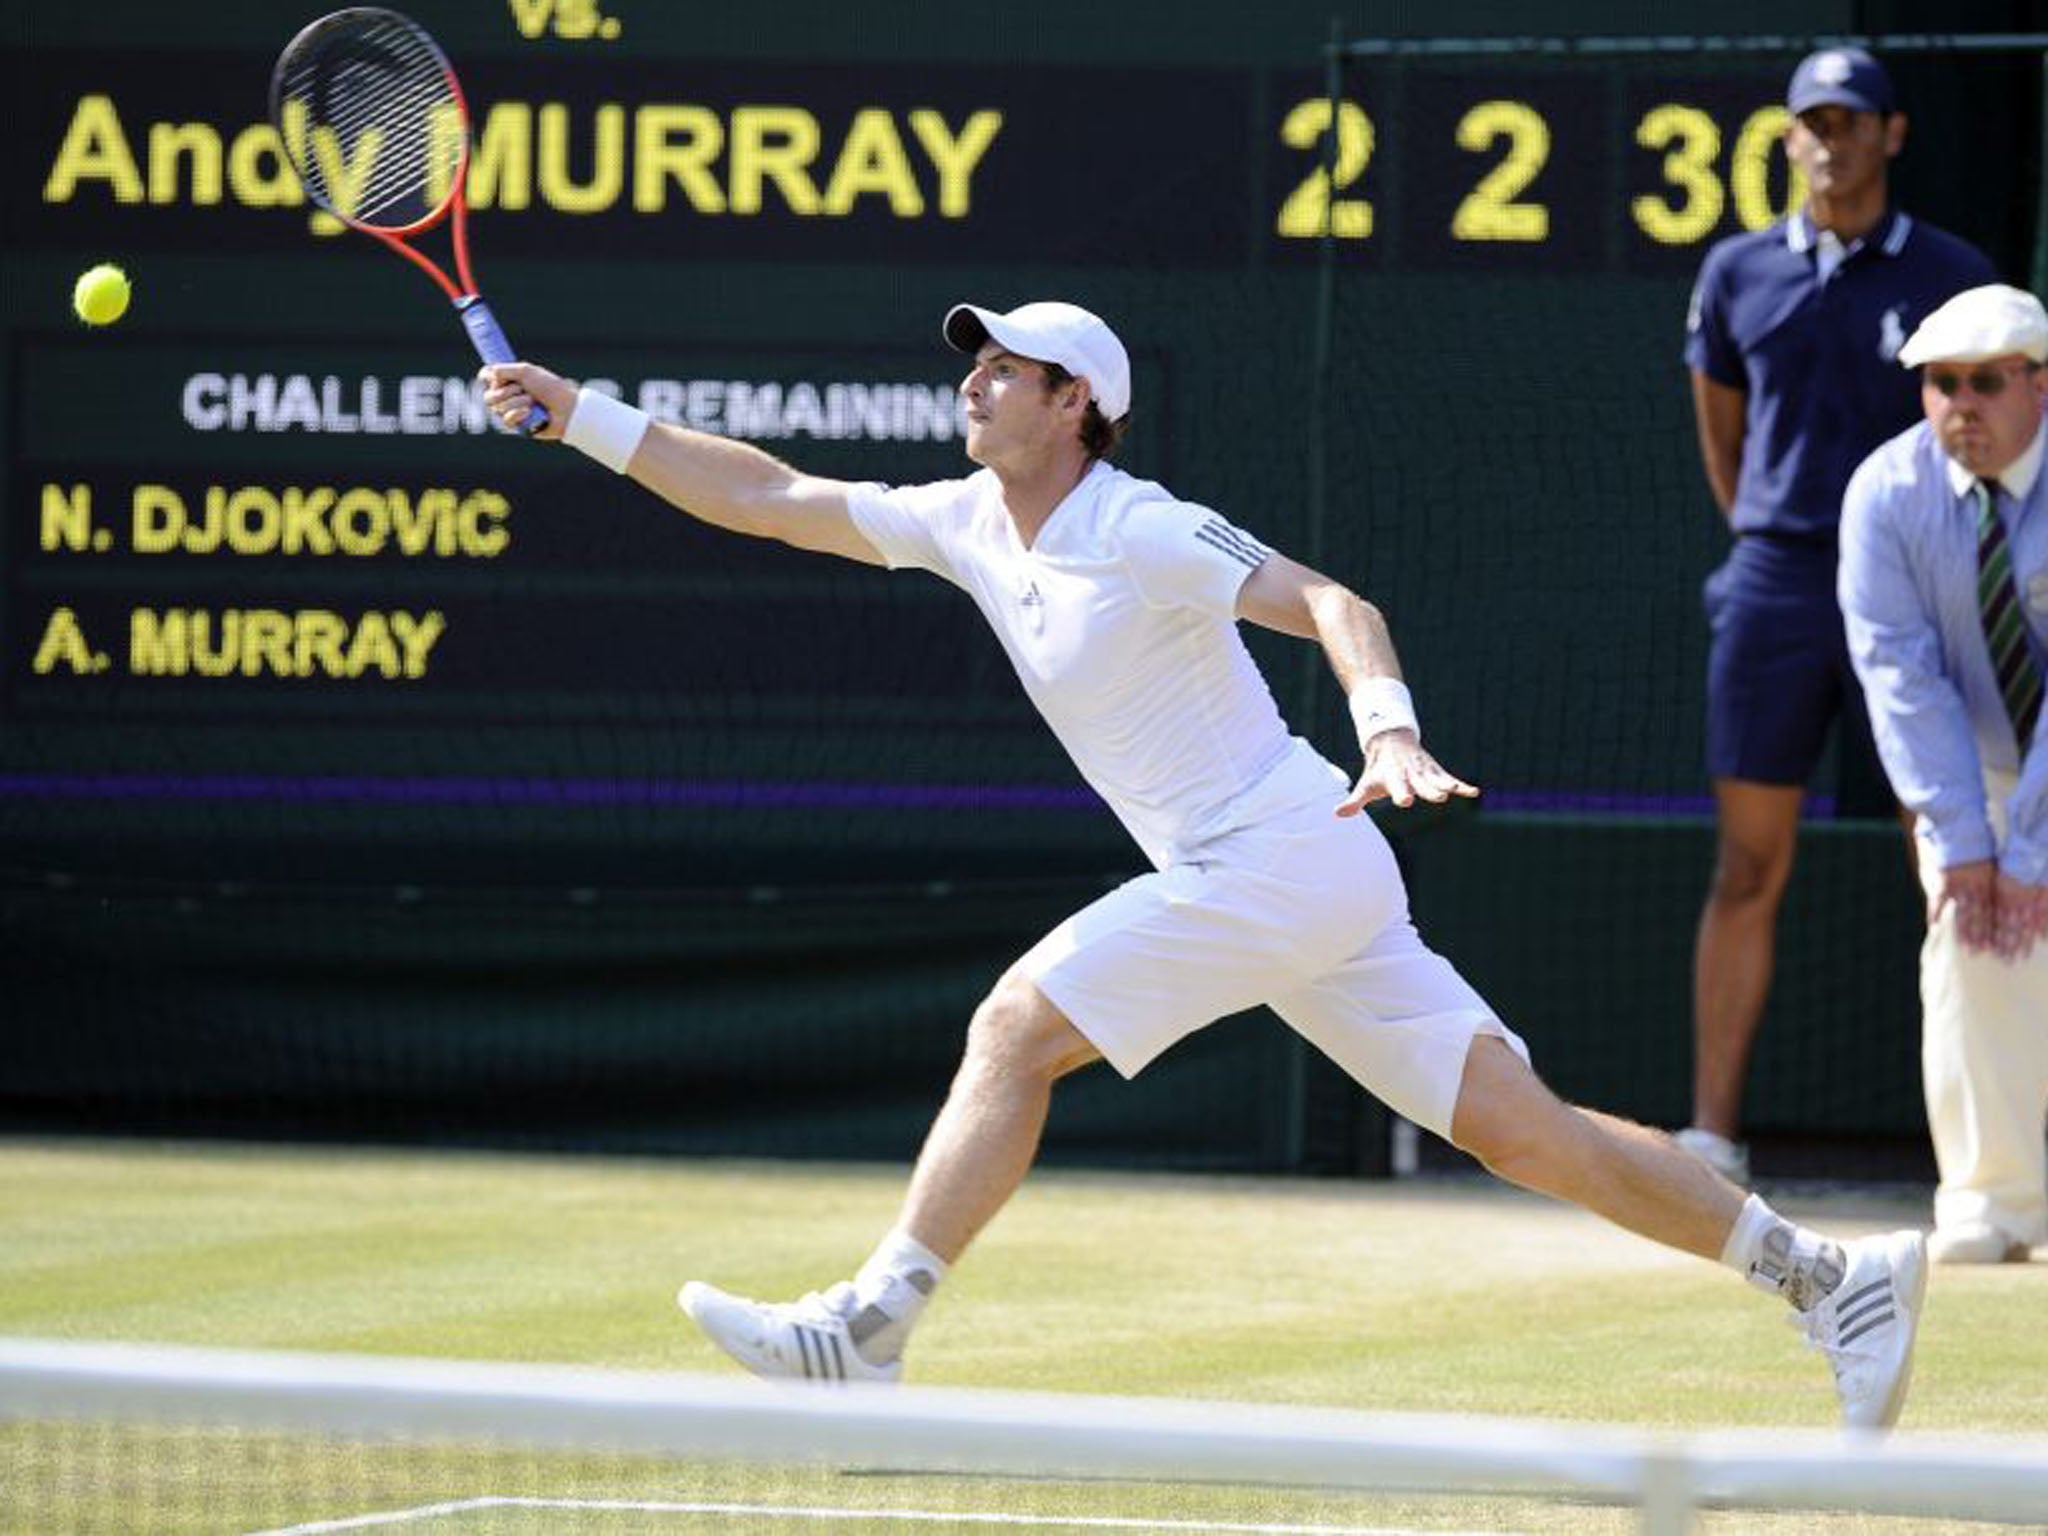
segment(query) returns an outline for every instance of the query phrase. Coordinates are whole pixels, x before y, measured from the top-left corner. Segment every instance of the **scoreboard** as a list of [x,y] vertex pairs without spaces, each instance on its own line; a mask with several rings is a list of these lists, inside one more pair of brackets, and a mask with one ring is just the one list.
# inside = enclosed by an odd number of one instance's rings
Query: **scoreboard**
[[[263,112],[269,62],[311,11],[111,1],[75,15],[15,13],[5,35],[15,125],[5,152],[5,543],[0,548],[0,838],[14,867],[183,878],[317,870],[342,878],[728,881],[846,869],[942,878],[994,852],[1026,872],[1120,867],[1131,853],[1026,707],[994,645],[951,589],[712,533],[569,453],[520,441],[488,420],[459,325],[418,275],[307,206]],[[955,358],[936,335],[948,304],[1067,296],[1103,311],[1133,346],[1138,421],[1127,463],[1369,588],[1401,507],[1329,526],[1307,500],[1314,302],[1325,228],[1391,373],[1442,366],[1419,315],[1543,317],[1616,294],[1653,329],[1579,336],[1543,360],[1541,378],[1626,366],[1658,432],[1685,431],[1676,359],[1686,286],[1708,242],[1779,218],[1799,197],[1779,146],[1785,61],[1766,57],[1569,68],[1536,59],[1363,64],[1324,94],[1309,7],[1281,8],[1301,47],[1147,57],[1135,26],[1104,49],[965,32],[906,5],[895,37],[799,5],[745,39],[648,0],[437,0],[412,7],[456,58],[476,112],[471,235],[480,278],[516,347],[671,421],[750,441],[820,474],[898,482],[964,474]],[[1499,683],[1441,639],[1456,626],[1411,586],[1403,592],[1453,736]],[[1614,788],[1611,762],[1528,741],[1507,748],[1506,776],[1590,793]],[[68,316],[70,276],[98,259],[126,266],[137,297],[119,325],[92,332]],[[1527,595],[1528,568],[1512,555],[1441,576],[1477,608]],[[1683,738],[1631,759],[1625,788],[1674,793],[1697,773]],[[1580,518],[1548,532],[1559,571],[1606,559],[1613,530]],[[1272,673],[1284,705],[1314,696],[1293,659]],[[1702,518],[1679,546],[1704,558],[1714,533]],[[1574,430],[1562,399],[1538,439]],[[1702,503],[1690,464],[1665,473]],[[1699,569],[1660,577],[1681,600]],[[1522,494],[1507,463],[1489,495]]]
[[[472,209],[506,215],[492,225],[493,251],[577,264],[608,256],[650,261],[1025,262],[1052,253],[1085,266],[1113,260],[1135,232],[1127,215],[1143,205],[1152,239],[1179,242],[1179,263],[1198,269],[1279,254],[1196,236],[1223,227],[1313,243],[1326,227],[1385,261],[1425,267],[1491,259],[1510,265],[1669,271],[1691,266],[1705,240],[1779,219],[1799,198],[1782,157],[1781,69],[1706,65],[1574,75],[1547,64],[1377,65],[1355,69],[1334,108],[1314,71],[972,67],[866,64],[858,71],[801,61],[741,68],[607,61],[602,69],[536,68],[489,54],[460,61],[479,98],[469,187]],[[73,237],[125,236],[157,249],[221,249],[305,259],[346,234],[337,220],[309,206],[262,111],[263,56],[243,52],[202,55],[163,72],[162,54],[40,51],[22,68],[34,112],[36,160],[17,163],[11,192]],[[192,105],[240,99],[244,114],[194,118]]]

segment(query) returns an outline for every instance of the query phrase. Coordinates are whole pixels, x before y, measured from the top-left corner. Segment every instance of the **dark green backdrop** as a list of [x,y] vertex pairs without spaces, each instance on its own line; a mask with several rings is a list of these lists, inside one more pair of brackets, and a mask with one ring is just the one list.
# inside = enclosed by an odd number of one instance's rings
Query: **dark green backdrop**
[[[16,116],[1,187],[5,537],[0,568],[0,1123],[35,1129],[461,1140],[894,1159],[913,1151],[979,992],[1048,923],[1136,869],[1136,856],[1024,706],[993,645],[949,590],[710,534],[577,459],[472,428],[463,336],[428,284],[360,238],[316,235],[261,145],[267,67],[298,18],[257,4],[111,4],[8,11],[3,62]],[[1367,238],[1313,239],[1331,6],[783,6],[768,13],[626,0],[421,0],[486,120],[474,241],[482,285],[520,348],[834,475],[911,481],[959,472],[937,318],[950,301],[1069,296],[1113,318],[1136,354],[1138,421],[1127,462],[1362,588],[1389,608],[1437,751],[1491,791],[1476,814],[1391,819],[1425,928],[1527,1035],[1560,1090],[1666,1124],[1685,1112],[1690,931],[1710,857],[1701,800],[1698,584],[1720,555],[1676,360],[1688,281],[1708,240],[1738,227],[1737,165],[1762,172],[1750,196],[1783,205],[1783,164],[1741,131],[1776,100],[1793,53],[1362,60],[1343,80],[1373,136],[1339,145],[1336,197],[1372,206]],[[1918,1135],[1911,892],[1895,832],[1821,812],[1788,904],[1782,976],[1753,1081],[1751,1115],[1765,1138],[1850,1138],[1852,1167]],[[1376,1112],[1261,1015],[1224,1024],[1127,1088],[1102,1073],[1065,1090],[1048,1144],[1053,1157],[1220,1167],[1375,1167],[1384,1147]],[[2039,60],[1900,54],[1895,68],[1915,121],[1901,199],[2030,279],[2040,198]],[[1660,8],[1660,34],[2018,30],[2030,8],[1724,4]],[[1634,33],[1636,6],[1336,7],[1346,36]],[[1637,125],[1674,104],[1723,139],[1702,170],[1728,202],[1663,244],[1645,234],[1637,200],[1688,206]],[[225,628],[310,612],[347,624],[362,675],[292,677],[221,642]],[[1263,636],[1255,644],[1299,726],[1342,757],[1343,729],[1314,655]],[[101,258],[130,269],[137,302],[117,328],[89,333],[67,314],[71,277]],[[1525,183],[1494,200],[1543,208],[1541,238],[1501,238],[1468,203],[1493,171]],[[391,677],[365,626],[436,620],[418,677]],[[353,523],[284,514],[319,493],[355,494]],[[240,506],[232,540],[207,532],[208,497]]]

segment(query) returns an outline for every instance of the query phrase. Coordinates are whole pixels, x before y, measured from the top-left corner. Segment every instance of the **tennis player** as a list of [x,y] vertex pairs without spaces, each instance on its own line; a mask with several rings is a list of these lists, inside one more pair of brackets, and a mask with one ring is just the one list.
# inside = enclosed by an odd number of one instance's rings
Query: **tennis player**
[[[971,1017],[961,1066],[918,1159],[898,1221],[853,1279],[789,1304],[758,1304],[691,1281],[679,1301],[710,1339],[766,1377],[896,1381],[912,1327],[952,1264],[1015,1191],[1033,1161],[1057,1079],[1101,1058],[1127,1077],[1212,1020],[1264,1002],[1398,1113],[1452,1141],[1510,1181],[1583,1206],[1652,1239],[1723,1263],[1791,1303],[1809,1340],[1830,1358],[1846,1423],[1889,1425],[1905,1397],[1926,1269],[1922,1235],[1908,1231],[1842,1244],[1788,1222],[1655,1131],[1560,1102],[1531,1071],[1525,1045],[1414,929],[1394,857],[1363,807],[1383,797],[1402,807],[1478,793],[1425,750],[1386,624],[1375,606],[1224,519],[1109,464],[1132,405],[1127,350],[1102,319],[1070,304],[1038,301],[1005,313],[960,304],[943,319],[944,339],[973,360],[962,382],[968,457],[981,467],[964,479],[896,488],[809,477],[749,445],[677,427],[526,362],[484,368],[487,404],[512,427],[538,403],[554,418],[545,430],[709,524],[875,565],[931,572],[965,590],[1000,638],[1028,695],[1155,867],[1056,926],[1009,968]],[[1348,696],[1364,767],[1354,782],[1288,730],[1237,629],[1240,620],[1320,643]]]

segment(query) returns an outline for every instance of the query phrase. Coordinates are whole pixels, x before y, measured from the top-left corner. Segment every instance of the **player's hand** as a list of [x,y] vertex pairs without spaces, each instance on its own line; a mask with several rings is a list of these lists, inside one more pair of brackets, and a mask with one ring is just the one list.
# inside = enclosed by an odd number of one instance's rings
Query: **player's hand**
[[531,436],[540,440],[559,440],[564,434],[577,399],[577,385],[536,364],[517,362],[505,364],[487,364],[479,370],[479,377],[486,386],[484,399],[487,406],[507,427],[518,430],[535,403],[545,408],[551,418],[549,423]]
[[1995,863],[1989,859],[1966,862],[1943,870],[1939,886],[1929,903],[1928,924],[1933,927],[1950,907],[1954,908],[1957,937],[1966,951],[1989,952],[1994,950],[1997,922],[1996,910],[1997,872]]
[[1448,772],[1420,744],[1414,732],[1405,729],[1380,732],[1366,745],[1364,769],[1349,795],[1335,809],[1340,818],[1359,814],[1368,804],[1383,798],[1391,799],[1396,806],[1407,808],[1418,799],[1433,803],[1478,796],[1480,789]]
[[2000,871],[1994,881],[1993,950],[2003,959],[2014,962],[2024,959],[2037,943],[2048,937],[2048,885],[2026,884]]

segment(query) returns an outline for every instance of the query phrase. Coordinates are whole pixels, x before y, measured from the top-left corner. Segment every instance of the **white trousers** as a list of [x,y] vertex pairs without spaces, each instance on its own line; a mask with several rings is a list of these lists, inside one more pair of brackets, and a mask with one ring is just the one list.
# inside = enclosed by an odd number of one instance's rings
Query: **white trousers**
[[1216,1019],[1263,1002],[1395,1112],[1448,1140],[1470,1045],[1477,1035],[1496,1035],[1527,1062],[1528,1049],[1448,962],[1425,946],[1409,919],[1405,889],[1391,850],[1370,817],[1336,818],[1341,782],[1326,797],[1209,841],[1161,871],[1132,879],[1057,926],[1017,964],[1120,1074],[1130,1078],[1166,1049]]
[[[1986,1221],[2022,1243],[2048,1242],[2048,943],[2039,943],[2017,963],[1963,949],[1952,906],[1928,931],[1921,953],[1923,1082],[1929,1123],[1940,1176],[1934,1211],[1937,1228]],[[1986,772],[1986,787],[1995,831],[2002,846],[2005,834],[2003,808],[2015,782],[2010,774]],[[1921,876],[1931,896],[1941,873],[1924,838],[1919,844]]]

